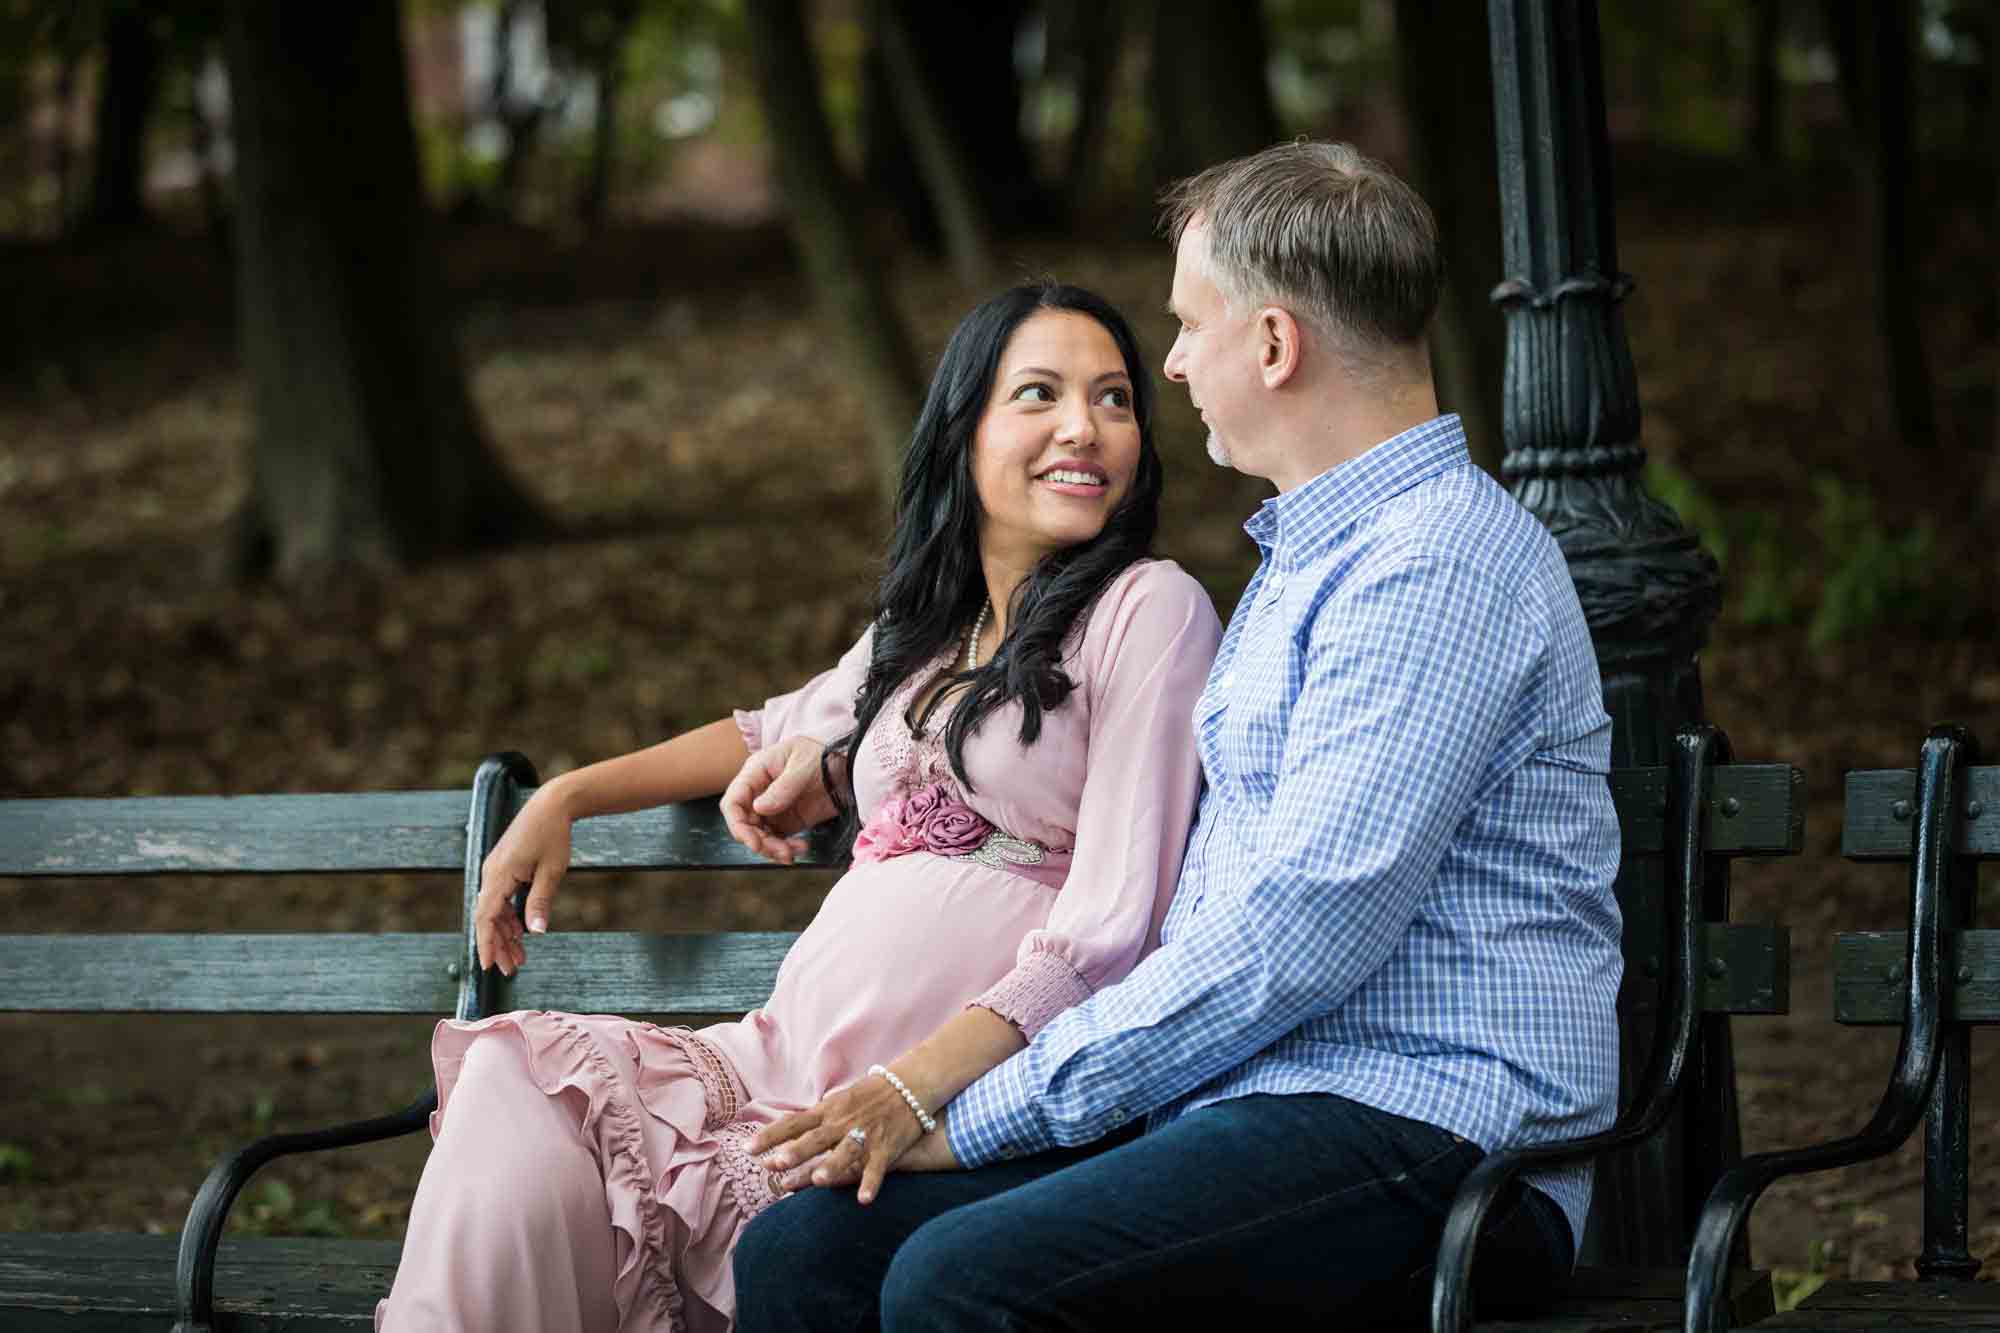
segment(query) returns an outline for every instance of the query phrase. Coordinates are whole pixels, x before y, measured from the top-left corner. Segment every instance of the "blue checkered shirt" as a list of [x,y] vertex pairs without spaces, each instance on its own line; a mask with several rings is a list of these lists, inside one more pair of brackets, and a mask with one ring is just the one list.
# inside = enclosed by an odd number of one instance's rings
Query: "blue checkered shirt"
[[[1143,1114],[1154,1129],[1193,1109],[1248,1094],[1330,1093],[1444,1128],[1490,1150],[1591,1132],[1609,1125],[1616,1101],[1620,917],[1612,892],[1621,842],[1607,782],[1610,736],[1593,649],[1564,559],[1545,528],[1469,460],[1459,419],[1443,415],[1268,501],[1245,526],[1264,557],[1232,616],[1194,718],[1206,785],[1160,946],[1125,978],[1051,1020],[1028,1047],[967,1088],[949,1108],[949,1143],[963,1166],[1095,1139]],[[1580,1234],[1591,1191],[1587,1167],[1534,1176]]]

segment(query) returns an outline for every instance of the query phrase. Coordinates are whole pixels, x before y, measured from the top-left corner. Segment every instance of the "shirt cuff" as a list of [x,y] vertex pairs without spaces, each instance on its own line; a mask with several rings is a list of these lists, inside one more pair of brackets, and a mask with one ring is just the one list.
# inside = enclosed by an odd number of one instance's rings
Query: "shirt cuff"
[[952,1153],[963,1168],[972,1169],[1000,1161],[1045,1151],[1058,1145],[1036,1111],[1034,1098],[1028,1085],[1026,1052],[1021,1052],[991,1070],[952,1100],[945,1127]]
[[752,710],[734,709],[733,716],[735,723],[750,752],[754,753],[762,748],[763,716],[762,710]]
[[1059,955],[1046,951],[1036,951],[986,992],[969,1002],[969,1006],[985,1007],[1015,1025],[1030,1042],[1053,1017],[1092,995],[1092,988],[1080,973]]

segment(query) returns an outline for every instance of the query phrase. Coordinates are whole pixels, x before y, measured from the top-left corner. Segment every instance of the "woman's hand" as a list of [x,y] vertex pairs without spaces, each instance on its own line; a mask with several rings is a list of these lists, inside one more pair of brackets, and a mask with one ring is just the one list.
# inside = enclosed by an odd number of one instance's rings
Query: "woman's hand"
[[[834,1186],[859,1182],[858,1201],[865,1205],[875,1198],[886,1175],[919,1141],[927,1136],[899,1092],[880,1076],[870,1076],[821,1100],[816,1106],[781,1119],[761,1131],[749,1144],[752,1154],[768,1153],[764,1166],[778,1177],[780,1188],[789,1192],[809,1185]],[[858,1141],[849,1131],[862,1130],[863,1141]]]
[[544,786],[526,803],[482,864],[481,885],[475,911],[475,936],[481,968],[497,967],[510,978],[526,960],[525,935],[510,902],[520,886],[530,886],[525,911],[528,932],[545,933],[553,897],[570,861],[572,821],[550,786]]
[[721,797],[721,809],[731,834],[749,850],[781,864],[791,864],[803,844],[793,835],[835,816],[839,812],[824,782],[821,760],[826,747],[811,738],[798,736],[757,751],[750,756]]

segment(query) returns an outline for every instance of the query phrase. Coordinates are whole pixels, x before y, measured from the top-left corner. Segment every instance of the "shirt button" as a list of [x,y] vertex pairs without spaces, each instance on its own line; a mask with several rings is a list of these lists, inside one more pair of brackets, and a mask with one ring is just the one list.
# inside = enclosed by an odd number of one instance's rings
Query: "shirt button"
[[1013,1159],[1016,1155],[1016,1150],[1011,1146],[1004,1146],[999,1149],[998,1156],[1002,1159]]

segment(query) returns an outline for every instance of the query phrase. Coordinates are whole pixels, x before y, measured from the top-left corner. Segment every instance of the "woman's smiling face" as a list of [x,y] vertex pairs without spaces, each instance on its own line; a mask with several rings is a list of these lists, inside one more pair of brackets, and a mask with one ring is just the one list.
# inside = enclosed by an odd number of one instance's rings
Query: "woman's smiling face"
[[1094,539],[1131,488],[1142,441],[1129,370],[1111,334],[1091,316],[1066,310],[1041,310],[1019,324],[1005,347],[971,448],[971,470],[981,509],[981,555],[1024,570],[1045,554]]

